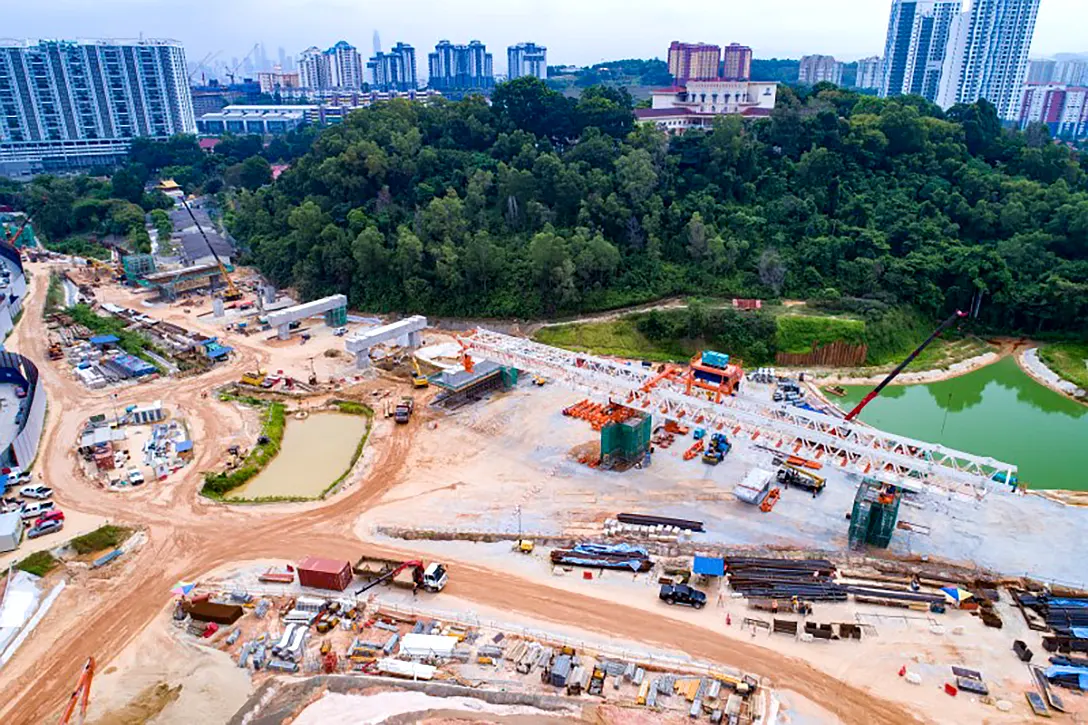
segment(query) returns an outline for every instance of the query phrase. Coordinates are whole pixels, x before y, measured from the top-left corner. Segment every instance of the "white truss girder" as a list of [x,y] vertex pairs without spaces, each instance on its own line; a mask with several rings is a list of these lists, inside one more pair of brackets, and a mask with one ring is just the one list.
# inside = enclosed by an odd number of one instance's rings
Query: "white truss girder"
[[924,487],[981,497],[991,490],[1010,490],[991,479],[996,472],[1010,477],[1018,470],[1012,464],[885,432],[860,423],[845,423],[841,418],[739,394],[714,402],[712,393],[696,389],[690,396],[681,380],[660,376],[652,369],[565,350],[479,328],[474,334],[461,340],[468,354],[557,380],[576,390],[682,423],[749,437],[752,441],[785,455],[795,455],[833,465],[858,474],[886,472]]

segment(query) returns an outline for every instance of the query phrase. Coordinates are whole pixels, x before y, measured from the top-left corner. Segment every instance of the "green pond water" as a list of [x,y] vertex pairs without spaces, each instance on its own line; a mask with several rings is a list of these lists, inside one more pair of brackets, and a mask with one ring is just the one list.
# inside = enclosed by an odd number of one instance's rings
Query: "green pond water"
[[[1088,408],[1037,383],[1021,370],[1011,356],[961,377],[936,383],[888,387],[868,405],[860,417],[863,421],[880,429],[1011,463],[1019,467],[1019,480],[1034,489],[1088,490]],[[837,402],[847,411],[872,388],[848,385],[846,397]]]

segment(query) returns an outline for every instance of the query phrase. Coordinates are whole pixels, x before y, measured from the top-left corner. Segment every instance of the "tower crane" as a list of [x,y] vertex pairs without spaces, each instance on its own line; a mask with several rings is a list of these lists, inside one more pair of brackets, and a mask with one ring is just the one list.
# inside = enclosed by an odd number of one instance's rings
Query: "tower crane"
[[238,70],[253,53],[258,49],[260,45],[259,43],[255,43],[241,60],[225,73],[229,79],[231,84],[235,83],[236,74]]

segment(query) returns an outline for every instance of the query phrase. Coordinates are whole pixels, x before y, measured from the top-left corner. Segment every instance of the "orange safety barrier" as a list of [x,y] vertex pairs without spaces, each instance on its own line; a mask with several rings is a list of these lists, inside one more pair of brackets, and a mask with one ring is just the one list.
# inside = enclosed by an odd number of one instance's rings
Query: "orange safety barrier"
[[776,487],[770,490],[760,505],[761,512],[771,512],[781,495],[780,489]]
[[701,440],[695,442],[683,455],[683,459],[686,461],[693,459],[703,451],[705,441],[701,439]]

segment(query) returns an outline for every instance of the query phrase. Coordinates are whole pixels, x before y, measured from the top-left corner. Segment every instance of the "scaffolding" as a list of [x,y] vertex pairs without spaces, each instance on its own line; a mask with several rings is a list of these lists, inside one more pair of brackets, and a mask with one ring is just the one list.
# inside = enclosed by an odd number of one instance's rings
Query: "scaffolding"
[[636,463],[642,460],[649,449],[652,424],[650,415],[638,413],[632,417],[604,425],[601,429],[601,463],[606,469],[619,465]]
[[135,282],[156,271],[156,264],[153,256],[149,254],[133,254],[122,256],[122,263],[126,280],[130,282]]
[[895,485],[883,483],[873,478],[866,478],[861,483],[856,494],[852,511],[848,537],[850,548],[859,549],[867,545],[883,548],[888,548],[896,526],[901,498],[901,492]]

